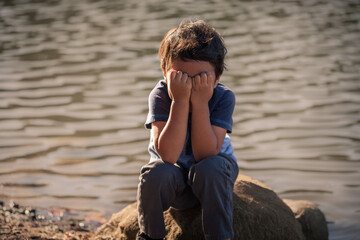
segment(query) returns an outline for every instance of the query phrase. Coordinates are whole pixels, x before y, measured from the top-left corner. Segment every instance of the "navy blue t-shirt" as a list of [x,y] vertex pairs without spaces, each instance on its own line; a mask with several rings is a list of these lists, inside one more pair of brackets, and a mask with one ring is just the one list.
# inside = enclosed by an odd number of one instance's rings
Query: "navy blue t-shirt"
[[[209,100],[210,124],[226,129],[227,133],[231,133],[233,123],[232,116],[235,104],[235,96],[231,90],[223,84],[219,83],[214,90],[212,98]],[[169,97],[165,80],[160,80],[151,92],[149,96],[149,110],[145,126],[147,129],[151,129],[151,123],[158,121],[167,121],[169,117],[172,100]],[[189,118],[186,138],[183,150],[177,162],[180,165],[186,168],[191,168],[189,167],[196,162],[192,152],[191,143],[191,113],[189,113]],[[231,144],[230,137],[226,134],[222,148],[220,152],[230,155],[236,162],[236,158],[233,154],[233,148]],[[150,138],[149,151],[151,157],[150,162],[160,158],[160,156],[156,153],[152,137]]]

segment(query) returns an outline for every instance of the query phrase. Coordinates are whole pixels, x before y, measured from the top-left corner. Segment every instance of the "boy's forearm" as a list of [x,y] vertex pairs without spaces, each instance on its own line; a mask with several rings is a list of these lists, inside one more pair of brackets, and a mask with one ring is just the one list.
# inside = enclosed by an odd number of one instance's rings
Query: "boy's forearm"
[[180,155],[184,145],[186,137],[188,119],[189,109],[189,102],[183,101],[173,101],[171,105],[170,113],[169,118],[158,139],[158,141],[155,146],[157,153],[159,154],[163,161],[168,162],[173,164],[176,163]]
[[192,113],[191,134],[191,138],[193,153],[196,161],[198,162],[207,157],[213,156],[218,154],[219,150],[217,139],[210,122],[209,115],[209,110],[207,102],[206,104],[198,104],[192,105]]

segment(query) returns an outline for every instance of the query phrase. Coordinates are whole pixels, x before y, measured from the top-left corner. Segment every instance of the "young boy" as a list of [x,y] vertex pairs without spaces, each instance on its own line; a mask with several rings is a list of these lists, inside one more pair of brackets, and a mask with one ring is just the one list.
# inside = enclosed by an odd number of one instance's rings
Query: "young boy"
[[159,51],[161,66],[165,79],[158,82],[149,97],[149,111],[145,126],[151,130],[149,149],[151,157],[150,162],[141,169],[140,180],[137,199],[140,231],[137,239],[160,239],[166,236],[164,223],[163,212],[171,206],[177,209],[184,209],[193,207],[200,204],[202,209],[203,230],[206,239],[229,239],[233,237],[232,220],[232,191],[238,172],[238,168],[228,133],[232,132],[232,117],[235,101],[234,95],[230,89],[218,82],[224,70],[224,59],[226,51],[222,38],[216,30],[203,21],[190,21],[182,23],[168,32],[162,41]]

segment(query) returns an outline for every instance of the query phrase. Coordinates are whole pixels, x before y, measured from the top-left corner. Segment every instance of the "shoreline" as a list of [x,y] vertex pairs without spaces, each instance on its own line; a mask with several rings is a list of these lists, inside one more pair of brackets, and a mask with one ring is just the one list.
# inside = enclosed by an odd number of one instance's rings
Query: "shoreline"
[[60,239],[72,239],[70,240],[90,239],[97,228],[101,226],[106,220],[98,215],[92,219],[82,216],[73,210],[62,208],[53,207],[44,209],[40,208],[35,208],[27,206],[22,206],[12,201],[7,204],[3,201],[0,200],[0,239]]

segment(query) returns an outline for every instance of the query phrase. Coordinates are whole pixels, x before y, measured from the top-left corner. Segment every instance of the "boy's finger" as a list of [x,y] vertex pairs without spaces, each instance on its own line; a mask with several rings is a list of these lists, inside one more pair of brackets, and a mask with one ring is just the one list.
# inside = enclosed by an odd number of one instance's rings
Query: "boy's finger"
[[181,80],[185,82],[187,81],[188,77],[187,73],[183,73],[181,77]]
[[170,71],[169,75],[171,80],[175,78],[177,73],[175,70],[170,70]]
[[208,77],[207,75],[204,71],[202,74],[201,72],[201,82],[202,84],[206,84],[209,82],[207,81]]
[[191,87],[192,87],[192,78],[188,77],[186,83],[188,85]]
[[181,80],[181,78],[183,74],[181,71],[177,71],[176,73],[175,80]]
[[196,75],[194,78],[193,83],[196,88],[200,83],[201,79],[200,75]]
[[205,73],[207,74],[207,83],[210,85],[214,84],[213,83],[213,75],[209,73]]

